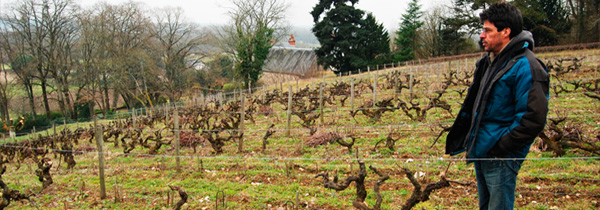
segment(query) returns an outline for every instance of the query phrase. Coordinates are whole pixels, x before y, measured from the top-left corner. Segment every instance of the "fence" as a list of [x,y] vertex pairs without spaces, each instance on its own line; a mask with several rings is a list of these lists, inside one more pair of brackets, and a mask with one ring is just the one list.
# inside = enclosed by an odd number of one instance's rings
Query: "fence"
[[[136,195],[151,194],[149,199],[138,198],[144,203],[162,199],[170,191],[154,186],[149,186],[147,191],[135,186],[148,184],[144,176],[152,176],[160,186],[170,185],[173,179],[177,184],[191,186],[185,189],[195,198],[210,198],[192,200],[188,205],[192,208],[206,207],[241,208],[245,205],[257,205],[268,208],[299,206],[328,206],[327,202],[321,200],[312,205],[311,199],[324,199],[330,202],[344,202],[353,196],[346,193],[322,192],[319,181],[313,177],[319,172],[324,171],[340,173],[345,177],[356,172],[356,157],[386,171],[394,177],[383,186],[391,186],[386,192],[388,197],[403,198],[406,193],[396,191],[409,191],[412,185],[400,175],[399,163],[404,167],[417,168],[423,175],[419,179],[430,182],[436,174],[443,173],[450,163],[449,176],[468,181],[474,180],[469,168],[463,164],[466,159],[444,156],[441,143],[432,147],[436,134],[441,131],[440,125],[448,126],[453,118],[445,111],[438,111],[423,121],[413,121],[397,111],[386,113],[379,122],[359,121],[353,123],[347,113],[359,110],[376,110],[381,108],[370,106],[358,107],[370,101],[376,102],[386,98],[398,97],[406,100],[417,94],[425,101],[424,95],[433,94],[437,91],[429,88],[430,84],[438,83],[451,71],[468,75],[474,60],[462,60],[453,62],[404,67],[345,77],[339,75],[287,84],[285,89],[283,84],[231,93],[198,97],[194,100],[161,107],[133,110],[128,113],[112,117],[122,120],[130,119],[132,127],[121,128],[102,126],[126,132],[139,130],[147,134],[162,130],[178,142],[177,133],[199,132],[184,125],[177,125],[179,113],[202,106],[219,107],[239,100],[241,108],[236,111],[214,111],[220,115],[252,116],[257,121],[234,129],[212,130],[212,132],[241,132],[245,135],[240,141],[227,143],[224,155],[212,155],[207,143],[196,153],[187,148],[180,150],[175,147],[161,150],[161,154],[149,154],[142,150],[126,153],[111,145],[99,145],[89,150],[76,149],[70,150],[21,146],[5,141],[3,149],[49,150],[58,153],[72,153],[83,154],[79,160],[84,167],[77,167],[68,173],[58,166],[52,171],[62,177],[66,174],[86,180],[101,176],[102,172],[94,173],[92,177],[89,172],[105,164],[105,178],[115,189],[107,196],[126,195],[132,201]],[[561,198],[567,196],[587,200],[598,200],[598,188],[580,189],[578,183],[597,185],[600,181],[596,172],[598,156],[580,156],[580,152],[568,157],[555,158],[546,156],[541,151],[534,151],[523,167],[520,181],[527,184],[516,191],[525,198],[542,199],[546,196],[558,200],[548,202],[561,206]],[[288,108],[293,102],[315,99],[322,108],[309,112],[324,117],[315,123],[322,132],[353,133],[361,137],[350,155],[344,148],[334,145],[311,148],[303,146],[307,129],[301,126],[293,114],[299,111]],[[590,134],[599,130],[595,124],[600,114],[597,102],[582,101],[572,108],[570,98],[582,97],[582,90],[569,93],[561,93],[550,109],[571,108],[570,122],[582,122],[589,130]],[[260,116],[260,112],[250,110],[244,99],[264,100],[267,94],[276,90],[280,92],[279,97],[287,102],[270,105],[275,110],[268,116]],[[8,183],[20,183],[31,188],[33,184],[18,180],[32,175],[32,170],[23,167],[6,173],[3,180]],[[374,148],[373,144],[393,131],[400,134],[397,151]],[[459,208],[477,207],[472,195],[464,204],[459,204],[460,198],[448,197],[436,198],[434,202]],[[464,85],[455,85],[444,98],[455,111],[463,97],[457,92],[466,89]],[[259,148],[261,134],[267,132],[271,123],[277,124],[272,130],[276,132],[266,152],[262,153]],[[322,89],[343,82],[351,83],[350,94],[333,95]],[[398,71],[405,79],[407,93],[399,93],[387,87],[397,87],[399,82],[384,77]],[[159,126],[153,127],[143,123],[143,119],[160,113],[166,128]],[[324,98],[350,97],[350,103],[344,106],[325,104]],[[300,83],[319,93],[317,96],[293,97],[301,89]],[[190,184],[190,177],[209,180],[217,184]],[[252,196],[253,201],[243,202],[244,196],[239,194],[259,193],[266,197]],[[552,183],[543,183],[538,180],[556,180],[569,189],[559,188]],[[599,54],[587,55],[588,62],[596,63]],[[166,199],[151,206],[166,206],[173,203]],[[466,187],[464,192],[475,193],[474,187]],[[210,177],[226,177],[229,182]],[[395,200],[386,202],[393,209]],[[292,155],[299,150],[305,150],[299,155]],[[349,205],[337,204],[338,209]],[[363,89],[359,90],[358,84],[364,84]],[[600,79],[598,75],[587,80]],[[416,84],[410,84],[415,79],[420,81]],[[212,187],[218,191],[208,189],[202,186]],[[461,198],[463,194],[450,194]],[[551,112],[551,119],[558,115]],[[94,186],[102,181],[93,181]],[[94,194],[103,194],[87,190]],[[236,202],[244,205],[235,206]]]

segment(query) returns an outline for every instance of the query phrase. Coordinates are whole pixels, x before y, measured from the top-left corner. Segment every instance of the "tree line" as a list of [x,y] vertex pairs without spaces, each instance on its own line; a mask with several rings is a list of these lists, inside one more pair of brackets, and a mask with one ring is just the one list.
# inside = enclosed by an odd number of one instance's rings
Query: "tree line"
[[[43,113],[42,117],[50,118],[53,112],[58,112],[67,119],[77,119],[89,116],[91,111],[96,110],[106,114],[119,107],[128,109],[154,106],[159,103],[179,101],[191,92],[218,89],[235,80],[248,84],[259,79],[261,66],[272,44],[270,40],[277,40],[286,28],[282,21],[287,7],[279,0],[230,0],[235,6],[228,11],[232,23],[224,26],[202,27],[185,19],[182,8],[165,8],[150,10],[140,3],[132,1],[118,4],[99,3],[89,8],[83,8],[72,0],[16,0],[0,18],[0,56],[3,62],[0,95],[0,115],[4,123],[10,120],[9,102],[15,95],[16,89],[22,89],[27,98],[24,110],[34,119],[38,113]],[[50,104],[57,104],[60,110],[51,110]],[[42,104],[43,110],[37,110],[36,104]],[[8,75],[14,75],[17,80],[8,79]]]
[[[316,50],[320,64],[337,72],[348,72],[360,69],[366,70],[370,66],[393,62],[398,62],[442,56],[449,56],[480,51],[479,36],[482,27],[479,18],[479,13],[490,5],[501,0],[453,0],[451,5],[434,7],[429,11],[423,11],[418,0],[412,0],[408,3],[406,11],[399,12],[400,22],[398,30],[390,35],[388,31],[369,13],[354,7],[358,0],[320,0],[311,13],[315,23],[313,30],[322,46]],[[524,28],[532,33],[536,42],[536,46],[546,46],[594,42],[598,42],[600,38],[597,34],[600,30],[598,18],[600,5],[596,1],[588,0],[526,0],[522,1],[509,1],[521,10],[524,20]]]
[[[231,0],[233,5],[228,12],[230,22],[226,25],[203,28],[187,20],[181,8],[146,9],[142,3],[128,2],[119,4],[99,3],[89,8],[83,8],[72,0],[15,0],[0,17],[0,57],[2,61],[0,79],[0,118],[6,123],[10,118],[9,102],[20,89],[28,100],[23,109],[34,118],[40,112],[48,119],[56,110],[51,110],[50,104],[57,104],[59,114],[68,119],[77,119],[88,116],[96,109],[105,114],[119,107],[130,109],[177,101],[191,97],[191,93],[228,90],[257,84],[262,74],[262,69],[271,47],[288,34],[289,26],[285,19],[288,6],[283,0]],[[310,13],[315,21],[312,30],[321,45],[315,49],[319,64],[337,73],[353,71],[379,64],[466,53],[478,51],[477,35],[480,26],[478,13],[497,0],[453,0],[452,5],[423,12],[418,0],[411,0],[405,12],[399,11],[401,20],[398,31],[391,34],[376,20],[373,14],[353,7],[359,0],[320,0]],[[533,33],[538,46],[600,41],[598,22],[600,5],[591,0],[527,0],[512,2],[523,11],[526,29]],[[14,75],[16,80],[9,79],[7,75]],[[37,104],[42,104],[42,110],[37,110]]]

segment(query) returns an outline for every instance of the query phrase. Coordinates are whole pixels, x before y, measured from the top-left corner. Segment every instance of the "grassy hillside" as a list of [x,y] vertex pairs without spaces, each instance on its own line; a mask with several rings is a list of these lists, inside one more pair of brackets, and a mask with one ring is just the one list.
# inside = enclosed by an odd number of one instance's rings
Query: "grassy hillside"
[[[379,177],[369,165],[390,177],[380,185],[382,209],[400,209],[413,192],[414,186],[407,177],[404,168],[415,172],[415,180],[424,186],[444,179],[451,180],[450,186],[434,191],[428,201],[417,204],[418,209],[477,209],[477,194],[473,165],[466,165],[462,156],[452,157],[444,155],[445,133],[436,141],[443,128],[450,126],[464,97],[475,59],[410,66],[341,77],[328,74],[324,77],[261,88],[245,94],[244,125],[238,124],[241,103],[234,102],[222,104],[219,98],[185,102],[178,106],[178,123],[182,128],[174,132],[173,109],[144,110],[145,115],[136,115],[134,126],[132,118],[99,122],[104,128],[104,146],[106,198],[100,199],[99,165],[96,139],[89,140],[93,130],[83,124],[68,128],[72,133],[60,133],[64,127],[21,139],[19,143],[6,138],[2,155],[9,160],[1,180],[11,188],[32,196],[32,201],[14,202],[9,205],[13,209],[89,209],[170,209],[180,200],[179,194],[168,186],[178,186],[189,195],[183,209],[290,209],[294,206],[305,209],[352,209],[352,202],[356,197],[355,183],[341,191],[326,189],[319,174],[328,173],[328,177],[339,176],[340,183],[350,176],[359,176],[359,159],[366,164],[366,204],[371,207],[376,204],[376,194],[373,188]],[[516,209],[592,209],[600,207],[600,169],[598,154],[571,146],[564,147],[566,153],[559,157],[538,137],[519,174]],[[577,85],[600,79],[598,49],[539,54],[540,58],[557,70],[575,68],[568,72],[553,71],[552,84],[555,89],[551,92],[550,119],[566,118],[556,126],[564,131],[563,140],[600,148],[600,101],[585,95],[591,92]],[[53,184],[43,189],[36,173],[41,157],[51,158]],[[224,143],[219,155],[208,138],[232,138]],[[293,93],[291,103],[294,108],[288,130],[288,91],[291,86]],[[73,154],[76,165],[70,170],[65,158]],[[174,137],[180,135],[182,148],[177,155]],[[166,143],[154,152],[150,150],[159,142]],[[264,144],[264,136],[269,130],[274,132]],[[350,149],[339,144],[351,142],[355,141]],[[242,131],[242,152],[237,137]],[[546,130],[547,136],[556,136],[556,131]],[[110,133],[120,133],[116,143]],[[325,107],[320,110],[321,98]],[[130,144],[135,146],[125,153]],[[233,102],[240,96],[231,96]],[[176,166],[179,158],[180,171]],[[355,92],[351,94],[352,82]]]

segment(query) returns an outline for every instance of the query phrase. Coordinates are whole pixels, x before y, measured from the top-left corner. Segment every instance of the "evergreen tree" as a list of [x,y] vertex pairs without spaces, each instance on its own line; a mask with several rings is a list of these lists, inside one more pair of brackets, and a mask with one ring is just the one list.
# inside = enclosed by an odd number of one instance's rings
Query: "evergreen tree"
[[442,49],[442,55],[456,55],[464,53],[468,53],[472,51],[473,40],[472,38],[478,37],[478,33],[480,32],[482,25],[479,19],[479,12],[494,2],[499,0],[454,0],[451,10],[451,15],[444,19],[443,27],[440,32]]
[[524,23],[524,28],[532,32],[536,46],[549,46],[558,44],[561,35],[564,35],[570,32],[571,26],[571,22],[568,16],[568,11],[560,0],[525,0],[521,1],[515,1],[514,3],[522,12]]
[[397,47],[398,47],[397,51],[394,55],[394,62],[411,60],[415,58],[415,49],[419,46],[418,35],[417,30],[423,25],[423,21],[421,19],[423,13],[419,4],[418,6],[418,0],[412,0],[409,4],[407,9],[406,14],[402,15],[402,22],[399,29],[396,33],[398,37],[394,40]]
[[335,73],[352,71],[360,69],[366,69],[368,65],[378,64],[387,61],[385,58],[389,51],[389,35],[382,25],[377,23],[375,19],[372,15],[365,16],[365,12],[354,7],[358,0],[320,0],[311,13],[314,19],[315,24],[312,30],[322,46],[315,50],[318,57],[318,63],[326,68],[331,68]]
[[266,24],[258,23],[258,28],[253,36],[248,36],[242,29],[238,29],[237,32],[238,38],[237,55],[239,62],[235,67],[236,72],[246,81],[252,82],[254,85],[257,81],[262,73],[262,68],[265,62],[272,44],[274,29],[268,27]]
[[366,58],[366,65],[372,66],[388,62],[388,55],[390,51],[389,39],[389,35],[382,24],[378,24],[374,16],[370,12],[364,21],[365,21],[363,29],[358,32],[358,36],[361,44],[359,48],[362,52],[361,53]]
[[[572,22],[569,16],[567,5],[561,0],[523,0],[519,1],[509,1],[520,9],[523,16],[524,25],[524,29],[532,32],[537,46],[556,45],[562,37],[568,38],[565,36],[570,33]],[[443,35],[443,39],[448,41],[448,46],[450,54],[462,53],[457,45],[462,45],[463,41],[457,42],[457,38],[473,36],[480,32],[481,26],[478,14],[482,9],[486,9],[489,5],[502,0],[454,0],[452,8],[453,14],[445,20],[447,30]]]

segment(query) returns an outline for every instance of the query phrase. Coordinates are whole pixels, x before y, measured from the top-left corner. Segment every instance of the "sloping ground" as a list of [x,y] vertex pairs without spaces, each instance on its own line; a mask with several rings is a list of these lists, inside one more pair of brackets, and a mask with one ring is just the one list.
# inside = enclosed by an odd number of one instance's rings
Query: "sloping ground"
[[[400,110],[383,113],[379,120],[372,120],[360,113],[353,117],[349,112],[368,103],[377,96],[378,100],[394,97],[406,100],[411,92],[422,100],[426,94],[435,95],[435,87],[451,72],[456,72],[459,77],[466,75],[475,61],[462,59],[418,66],[397,68],[352,76],[357,93],[353,109],[349,98],[344,105],[339,102],[349,95],[337,94],[324,109],[323,120],[317,120],[315,124],[319,132],[337,132],[358,137],[351,151],[334,142],[312,147],[306,144],[312,137],[296,115],[292,116],[290,135],[286,135],[288,88],[277,96],[285,100],[270,103],[265,112],[248,109],[253,119],[245,118],[244,152],[238,153],[238,142],[226,141],[223,154],[215,155],[209,142],[203,141],[194,149],[185,146],[177,157],[172,145],[165,145],[155,154],[148,154],[148,149],[138,145],[130,154],[123,154],[123,146],[118,146],[114,139],[132,140],[123,136],[107,138],[105,144],[107,199],[99,199],[98,159],[95,143],[84,136],[73,149],[82,153],[74,157],[78,164],[72,170],[66,169],[66,163],[51,153],[46,156],[53,159],[54,184],[43,190],[35,174],[37,166],[30,158],[21,161],[16,159],[7,164],[7,171],[2,178],[12,188],[25,193],[36,193],[34,201],[42,209],[170,209],[180,198],[168,186],[179,186],[188,193],[189,199],[182,209],[291,209],[295,205],[303,209],[351,209],[356,194],[354,188],[341,191],[325,189],[321,178],[314,178],[317,174],[327,172],[332,177],[338,174],[340,181],[358,173],[357,157],[391,176],[381,187],[384,209],[398,209],[410,196],[413,186],[403,173],[401,166],[417,172],[417,180],[423,184],[438,181],[443,174],[449,179],[467,183],[475,183],[473,165],[467,165],[461,157],[444,157],[444,136],[434,144],[442,126],[450,124],[463,98],[459,92],[467,88],[463,85],[452,85],[439,102],[447,102],[453,112],[435,108],[421,121],[412,120]],[[600,209],[600,166],[597,156],[578,149],[570,149],[564,158],[557,158],[538,138],[520,172],[517,189],[516,209]],[[552,93],[550,118],[555,118],[564,111],[568,112],[568,124],[581,128],[581,132],[571,132],[590,140],[600,133],[600,103],[585,96],[582,90],[557,94]],[[419,205],[414,209],[477,209],[477,190],[474,184],[467,186],[451,184],[451,186],[434,192],[430,200]],[[580,72],[572,72],[568,79],[599,79],[600,53],[597,49],[539,54],[543,61],[574,57],[584,57]],[[105,127],[120,130],[126,133],[141,129],[144,139],[158,140],[147,137],[158,131],[164,135],[159,140],[170,141],[175,133],[164,127],[175,121],[157,117],[157,123],[135,127],[120,128],[104,122]],[[326,87],[342,83],[349,83],[351,77],[337,77],[329,73],[314,83],[308,80],[284,84],[284,88],[291,85],[295,92],[307,86],[313,91],[317,90],[317,83],[324,82]],[[412,92],[404,88],[398,96],[390,86],[395,78],[385,77],[398,69],[402,74],[402,86],[408,85],[406,78],[413,77],[419,80]],[[368,195],[366,200],[369,206],[375,205],[373,186],[378,177],[369,170],[365,182]],[[378,142],[386,139],[390,132],[395,132],[395,149],[391,150]],[[26,201],[11,203],[10,209],[30,209],[34,206]],[[275,133],[268,139],[266,150],[262,151],[263,137],[272,123]],[[182,132],[197,133],[202,131],[184,125]],[[265,92],[255,91],[253,98],[264,100]],[[185,104],[184,110],[199,108],[192,102]],[[181,171],[175,170],[176,158],[181,158]],[[377,95],[369,87],[373,82],[376,77]],[[291,102],[306,100],[312,97],[296,97]],[[228,116],[239,112],[225,111],[218,113]],[[180,119],[190,117],[194,111],[182,115]],[[269,86],[269,93],[279,87]],[[554,77],[553,86],[559,82]]]

